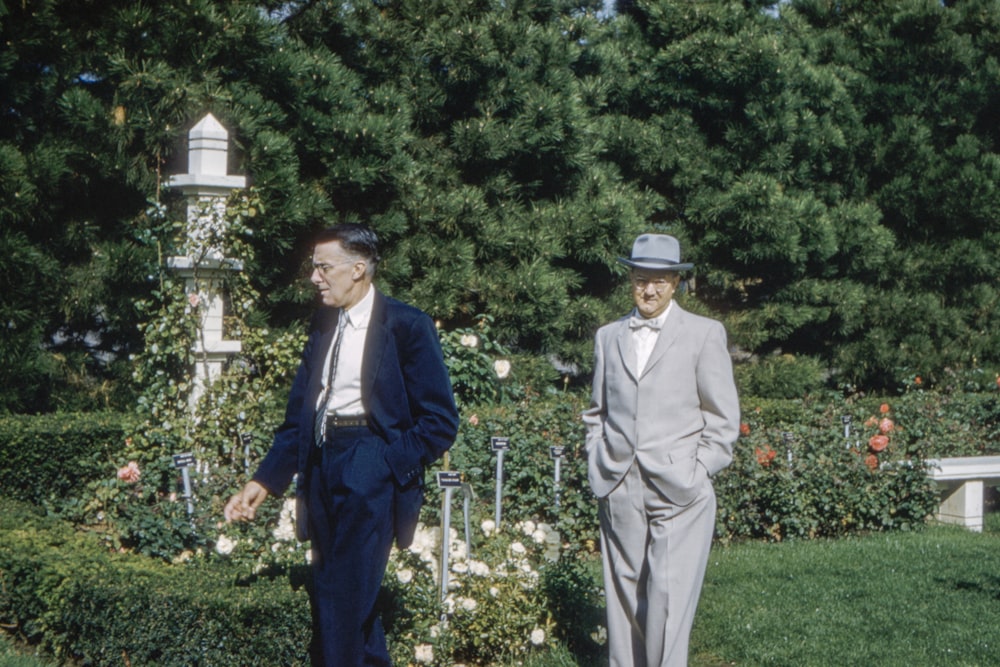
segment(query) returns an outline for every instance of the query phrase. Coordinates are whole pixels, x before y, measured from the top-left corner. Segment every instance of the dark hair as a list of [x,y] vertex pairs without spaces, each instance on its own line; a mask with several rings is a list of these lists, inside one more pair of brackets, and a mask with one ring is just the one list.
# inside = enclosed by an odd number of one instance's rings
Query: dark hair
[[381,259],[378,246],[378,238],[375,232],[365,225],[357,223],[341,223],[322,230],[315,239],[314,244],[338,241],[345,251],[351,254],[359,256],[368,261],[374,268]]

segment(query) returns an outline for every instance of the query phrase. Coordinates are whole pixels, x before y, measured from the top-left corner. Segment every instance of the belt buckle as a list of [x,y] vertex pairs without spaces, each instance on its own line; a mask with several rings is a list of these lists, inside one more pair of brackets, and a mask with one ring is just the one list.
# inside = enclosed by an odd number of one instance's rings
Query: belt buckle
[[353,427],[358,427],[367,425],[367,420],[365,416],[342,416],[334,415],[328,419],[327,427],[330,429]]

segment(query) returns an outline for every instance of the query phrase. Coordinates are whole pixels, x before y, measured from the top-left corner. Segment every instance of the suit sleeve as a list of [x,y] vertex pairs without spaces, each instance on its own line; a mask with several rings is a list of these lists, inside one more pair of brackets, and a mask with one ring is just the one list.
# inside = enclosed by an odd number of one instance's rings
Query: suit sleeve
[[604,436],[604,422],[607,408],[605,400],[605,382],[604,353],[600,333],[595,336],[594,355],[594,364],[591,399],[589,408],[581,415],[586,428],[585,444],[588,452],[598,443],[602,441]]
[[424,467],[440,457],[448,450],[456,438],[458,427],[458,414],[437,332],[431,319],[424,314],[411,320],[405,335],[397,336],[398,352],[403,384],[403,395],[408,404],[411,426],[401,430],[397,442],[390,442],[386,452],[386,460],[397,482],[404,486],[423,475]]
[[303,351],[301,361],[291,388],[283,422],[275,433],[271,447],[253,476],[253,480],[261,484],[274,496],[280,496],[285,493],[298,469],[298,448],[301,428],[307,428],[312,433],[312,423],[302,424],[303,407],[307,394],[310,374],[309,361],[312,357],[312,350],[320,337],[314,321],[310,334]]
[[739,435],[740,410],[724,326],[714,321],[708,332],[697,365],[697,384],[704,426],[699,443],[698,459],[705,467],[710,475],[714,475],[731,463],[733,454],[733,446]]

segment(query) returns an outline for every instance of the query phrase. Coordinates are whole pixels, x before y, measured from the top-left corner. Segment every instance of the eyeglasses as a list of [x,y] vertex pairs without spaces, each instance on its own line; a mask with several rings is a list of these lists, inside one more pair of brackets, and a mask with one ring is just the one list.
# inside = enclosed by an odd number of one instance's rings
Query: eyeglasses
[[631,280],[634,290],[638,292],[644,292],[649,285],[652,285],[656,293],[660,294],[664,292],[669,286],[673,286],[674,281],[663,278],[650,279],[645,277],[633,276]]
[[312,268],[324,274],[328,273],[329,271],[338,266],[359,261],[354,259],[347,259],[343,261],[332,263],[320,263],[312,262]]

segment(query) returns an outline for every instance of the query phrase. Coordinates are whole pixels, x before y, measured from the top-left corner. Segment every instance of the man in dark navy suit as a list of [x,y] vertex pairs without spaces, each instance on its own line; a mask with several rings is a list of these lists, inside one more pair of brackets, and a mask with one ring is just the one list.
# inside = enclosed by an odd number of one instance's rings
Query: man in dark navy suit
[[252,520],[267,495],[282,496],[296,475],[299,539],[311,539],[313,582],[311,601],[313,620],[312,663],[323,666],[390,665],[384,634],[375,606],[393,540],[401,547],[410,545],[423,499],[424,468],[438,458],[452,445],[458,429],[458,415],[434,322],[420,310],[380,294],[372,284],[379,257],[376,233],[361,224],[341,224],[323,231],[315,241],[311,281],[319,291],[322,304],[315,315],[290,395],[284,423],[276,432],[272,446],[252,478],[225,506],[226,521]]

